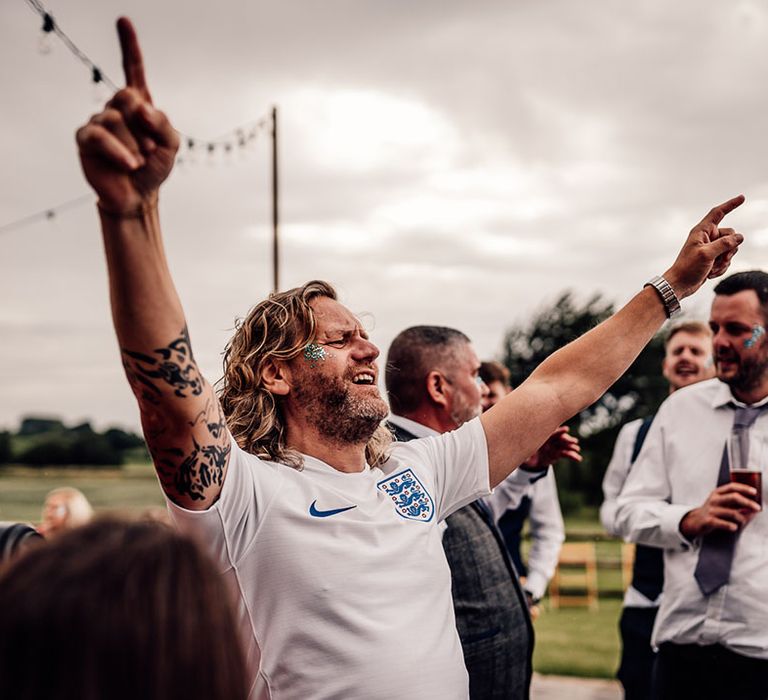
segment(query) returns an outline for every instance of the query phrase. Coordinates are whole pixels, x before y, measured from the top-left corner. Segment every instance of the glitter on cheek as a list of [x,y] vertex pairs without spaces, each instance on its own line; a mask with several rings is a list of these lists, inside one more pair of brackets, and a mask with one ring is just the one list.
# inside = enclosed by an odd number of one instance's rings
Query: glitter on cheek
[[329,354],[322,346],[314,343],[310,343],[305,346],[303,356],[305,360],[309,363],[311,367],[316,367],[319,362],[323,362],[328,358]]
[[760,325],[755,325],[753,329],[752,336],[748,339],[744,341],[744,348],[751,348],[755,345],[762,335],[766,332],[764,327]]

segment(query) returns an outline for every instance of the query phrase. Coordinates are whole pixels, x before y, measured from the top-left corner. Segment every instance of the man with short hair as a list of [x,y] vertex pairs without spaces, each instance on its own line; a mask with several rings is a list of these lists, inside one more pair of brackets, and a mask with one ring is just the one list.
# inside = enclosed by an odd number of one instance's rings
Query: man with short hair
[[723,698],[749,700],[768,697],[768,556],[764,545],[768,534],[768,519],[758,504],[762,494],[750,485],[729,482],[730,443],[762,446],[768,436],[768,348],[765,331],[768,320],[768,275],[760,270],[731,275],[716,286],[709,322],[717,377],[674,392],[660,408],[621,495],[615,520],[617,530],[633,541],[664,548],[664,592],[653,632],[653,644],[658,648],[651,693],[652,698]]
[[[533,633],[525,599],[502,539],[494,524],[492,513],[481,498],[448,515],[442,544],[451,570],[453,600],[457,627],[469,676],[470,698],[480,700],[528,698],[532,669]],[[479,375],[480,363],[468,337],[458,330],[437,326],[414,326],[399,333],[392,342],[387,357],[385,379],[391,410],[389,421],[397,440],[406,442],[452,431],[480,415],[487,388]],[[535,477],[518,469],[511,478],[523,478],[526,484]]]
[[[577,440],[567,435],[567,429],[561,428],[544,447],[545,454],[536,454],[512,474],[533,472],[529,484],[521,488],[508,477],[487,500],[517,572],[524,580],[523,587],[533,620],[538,616],[538,601],[544,596],[548,584],[557,566],[560,550],[565,539],[565,528],[559,501],[554,471],[548,464],[561,456],[581,462]],[[512,391],[509,369],[497,361],[481,362],[480,376],[489,388],[483,399],[483,411],[490,409]],[[524,563],[521,550],[523,528],[527,520],[529,524],[531,545]],[[557,445],[567,449],[557,452],[550,450]]]
[[171,171],[180,139],[165,115],[153,106],[136,35],[128,19],[117,21],[127,84],[77,134],[82,169],[97,196],[109,275],[113,319],[126,373],[139,405],[145,437],[173,518],[181,528],[200,533],[239,600],[238,612],[252,678],[251,696],[283,700],[326,697],[384,700],[403,694],[452,700],[466,699],[468,683],[451,603],[450,582],[438,522],[488,492],[568,418],[595,400],[622,374],[667,317],[709,277],[722,274],[744,238],[732,229],[718,227],[724,216],[744,201],[740,196],[712,209],[691,231],[674,263],[609,319],[546,360],[519,388],[486,414],[443,436],[405,443],[390,452],[382,422],[388,410],[377,389],[379,352],[355,315],[337,301],[331,285],[315,282],[272,295],[252,309],[227,346],[221,403],[199,370],[163,249],[157,204],[160,187]]
[[[635,551],[632,582],[626,591],[619,626],[622,642],[622,654],[617,676],[624,688],[626,700],[646,700],[650,697],[651,675],[655,654],[650,640],[660,601],[664,578],[663,561],[663,549],[638,544]],[[708,326],[700,321],[688,320],[672,325],[664,340],[665,353],[662,363],[662,373],[669,383],[669,395],[681,388],[715,376],[712,354],[712,334]],[[601,523],[610,534],[618,535],[614,521],[619,496],[654,418],[653,414],[645,419],[636,419],[623,426],[617,437],[613,454],[603,479],[604,500],[600,510]]]

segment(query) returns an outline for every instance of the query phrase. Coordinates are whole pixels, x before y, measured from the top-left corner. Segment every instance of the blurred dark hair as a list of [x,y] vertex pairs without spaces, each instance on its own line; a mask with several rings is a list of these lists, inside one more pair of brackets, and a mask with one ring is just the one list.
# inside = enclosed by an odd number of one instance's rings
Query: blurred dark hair
[[730,296],[742,291],[751,290],[755,292],[759,300],[764,318],[768,321],[768,273],[758,270],[752,270],[736,273],[723,279],[715,287],[713,292],[717,295],[721,295]]
[[0,522],[0,563],[5,562],[28,546],[43,541],[42,535],[32,526],[24,523]]
[[510,388],[510,373],[509,369],[498,361],[485,361],[480,364],[479,375],[486,384],[496,381],[501,382],[503,386]]
[[124,699],[165,700],[177,698],[244,699],[247,694],[246,670],[236,624],[223,579],[194,542],[158,522],[102,519],[62,535],[46,547],[33,548],[0,570],[0,698],[66,700]]

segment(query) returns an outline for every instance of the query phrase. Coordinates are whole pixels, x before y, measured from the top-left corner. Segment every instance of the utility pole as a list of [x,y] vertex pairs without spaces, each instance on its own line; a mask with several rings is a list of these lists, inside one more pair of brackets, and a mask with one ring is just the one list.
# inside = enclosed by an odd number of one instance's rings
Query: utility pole
[[278,144],[277,107],[273,106],[271,114],[272,118],[272,212],[273,234],[273,292],[279,291],[279,249],[278,230],[279,218],[278,197],[279,193],[278,184]]

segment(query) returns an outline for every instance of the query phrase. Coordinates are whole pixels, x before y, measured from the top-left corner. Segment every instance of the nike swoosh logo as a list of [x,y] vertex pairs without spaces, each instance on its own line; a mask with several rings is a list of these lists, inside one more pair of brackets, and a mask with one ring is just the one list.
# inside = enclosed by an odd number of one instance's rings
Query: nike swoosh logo
[[356,507],[356,505],[334,509],[328,510],[318,510],[316,507],[316,499],[311,505],[309,509],[309,513],[313,516],[322,518],[332,516],[352,509]]

